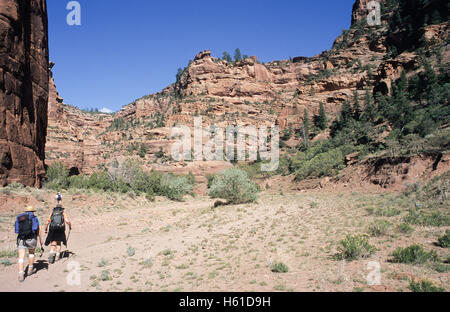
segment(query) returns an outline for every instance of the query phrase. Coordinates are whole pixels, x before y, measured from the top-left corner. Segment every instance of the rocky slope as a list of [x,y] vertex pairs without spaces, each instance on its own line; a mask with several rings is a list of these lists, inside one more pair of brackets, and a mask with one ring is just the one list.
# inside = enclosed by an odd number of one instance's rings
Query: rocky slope
[[48,77],[48,43],[46,1],[42,0],[21,1],[17,0],[0,0],[0,143],[0,187],[16,181],[29,186],[39,186],[44,175],[45,136],[47,125]]
[[[397,34],[390,34],[386,21],[393,12],[383,13],[383,25],[371,27],[366,24],[366,6],[368,1],[358,0],[353,7],[352,28],[337,38],[332,49],[310,58],[303,57],[261,64],[255,56],[231,63],[211,56],[210,51],[199,52],[178,78],[177,82],[158,93],[146,96],[126,106],[113,116],[102,114],[87,114],[63,104],[52,91],[49,104],[50,124],[48,133],[47,164],[60,159],[75,171],[90,173],[118,159],[135,158],[148,168],[167,171],[184,172],[192,171],[198,177],[229,165],[224,162],[199,162],[177,163],[170,160],[169,153],[170,143],[170,127],[177,124],[193,126],[193,116],[202,116],[204,125],[214,124],[223,128],[230,124],[271,126],[277,123],[282,130],[288,127],[297,128],[302,125],[305,110],[312,116],[319,113],[319,103],[323,103],[329,119],[334,119],[344,101],[352,97],[355,90],[362,99],[366,91],[387,93],[393,80],[398,79],[403,70],[411,75],[421,69],[420,54],[407,51],[391,58],[388,50],[390,40],[400,40]],[[420,39],[432,43],[434,48],[443,48],[443,58],[448,65],[450,50],[448,46],[448,23],[423,27]],[[285,143],[293,147],[301,142],[301,138],[293,138]],[[52,117],[56,112],[60,112],[57,118]]]

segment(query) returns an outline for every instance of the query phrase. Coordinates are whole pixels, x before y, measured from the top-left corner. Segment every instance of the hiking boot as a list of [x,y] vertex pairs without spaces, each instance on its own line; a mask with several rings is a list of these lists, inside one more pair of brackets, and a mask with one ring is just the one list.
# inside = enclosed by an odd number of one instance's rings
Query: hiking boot
[[24,282],[25,278],[25,274],[24,272],[20,272],[19,275],[18,280],[20,283]]
[[50,264],[53,264],[55,261],[55,257],[57,256],[53,253],[50,253],[49,258],[49,260],[48,260]]

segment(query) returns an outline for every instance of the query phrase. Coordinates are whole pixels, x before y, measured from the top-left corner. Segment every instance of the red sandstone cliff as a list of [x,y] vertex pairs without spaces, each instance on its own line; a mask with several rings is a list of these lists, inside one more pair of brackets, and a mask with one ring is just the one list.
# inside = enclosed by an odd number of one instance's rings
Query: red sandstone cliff
[[48,67],[49,60],[48,53],[48,41],[47,8],[45,0],[0,0],[0,186],[15,182],[31,186],[39,186],[44,175],[45,138],[47,122],[48,80],[49,82]]

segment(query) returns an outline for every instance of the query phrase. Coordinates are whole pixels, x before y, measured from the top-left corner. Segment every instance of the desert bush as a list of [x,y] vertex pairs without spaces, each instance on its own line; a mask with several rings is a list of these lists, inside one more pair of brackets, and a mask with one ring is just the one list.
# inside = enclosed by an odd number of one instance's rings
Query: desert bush
[[415,244],[405,248],[398,247],[391,255],[393,258],[390,262],[399,263],[418,264],[422,264],[428,261],[437,261],[438,257],[435,251],[426,252],[423,247],[423,245]]
[[207,183],[207,187],[209,190],[211,186],[215,176],[214,174],[206,174]]
[[450,265],[443,263],[435,263],[432,267],[435,271],[441,273],[445,273],[450,272]]
[[102,259],[98,262],[97,266],[99,267],[103,267],[107,266],[109,262],[108,261],[108,260],[104,258],[100,258]]
[[88,189],[89,187],[89,177],[84,175],[75,175],[70,177],[69,178],[69,184],[70,188],[79,189]]
[[413,292],[444,292],[445,290],[444,288],[437,286],[435,286],[432,282],[425,280],[420,281],[422,282],[417,282],[412,280],[408,288]]
[[392,227],[392,223],[388,221],[384,220],[376,220],[368,226],[367,230],[368,234],[372,236],[377,237],[385,235],[390,231]]
[[2,259],[0,263],[5,266],[11,266],[12,264],[12,262],[8,259]]
[[133,247],[129,246],[127,249],[127,254],[130,258],[131,257],[135,255],[135,249]]
[[279,262],[272,265],[271,270],[272,272],[277,273],[287,273],[289,269],[288,270],[288,266],[283,263]]
[[172,200],[176,200],[181,201],[183,196],[193,191],[193,185],[187,177],[183,176],[176,176],[171,174],[167,174],[162,177],[161,185],[163,190],[163,194],[168,198]]
[[114,189],[114,181],[113,181],[111,176],[105,171],[100,171],[102,172],[96,172],[89,176],[89,180],[88,182],[89,188],[99,191],[115,190]]
[[344,158],[342,151],[338,148],[319,154],[311,159],[303,162],[300,166],[295,172],[296,180],[301,180],[310,177],[319,177],[333,175],[336,171],[345,167]]
[[397,231],[404,234],[409,234],[413,232],[414,230],[409,224],[405,223],[402,223],[397,226]]
[[410,209],[408,214],[403,219],[403,221],[410,224],[426,226],[445,226],[450,225],[450,215],[446,212],[443,213],[439,211],[430,212],[421,210]]
[[68,168],[62,163],[60,162],[56,162],[47,167],[47,178],[46,187],[55,190],[66,189],[69,185],[69,172]]
[[110,273],[108,270],[103,270],[105,271],[102,271],[100,278],[103,281],[107,281],[112,280],[112,276],[111,278]]
[[22,189],[26,187],[22,184],[15,182],[14,182],[8,185],[9,190],[10,189]]
[[164,175],[156,171],[145,172],[136,160],[127,160],[123,162],[113,162],[107,170],[95,172],[89,176],[86,175],[68,176],[69,172],[67,168],[61,163],[56,163],[49,167],[49,180],[46,185],[48,188],[57,190],[64,189],[82,189],[98,191],[110,191],[125,194],[129,194],[133,199],[144,193],[147,199],[153,201],[156,195],[166,196],[171,199],[176,200],[180,200],[182,196],[192,191],[195,182],[195,178],[193,174],[178,176],[171,174]]
[[212,198],[221,198],[227,200],[229,204],[239,204],[243,203],[254,202],[257,198],[258,189],[255,183],[250,180],[245,172],[239,169],[233,168],[225,170],[214,177],[208,194]]
[[446,230],[445,234],[442,236],[438,238],[438,245],[444,248],[449,248],[450,246],[450,230]]
[[338,248],[338,252],[335,256],[336,259],[341,260],[345,259],[348,260],[355,260],[361,257],[366,257],[372,254],[376,251],[375,247],[369,244],[369,239],[367,235],[361,234],[357,234],[353,235],[347,235],[344,239],[340,241],[340,245]]

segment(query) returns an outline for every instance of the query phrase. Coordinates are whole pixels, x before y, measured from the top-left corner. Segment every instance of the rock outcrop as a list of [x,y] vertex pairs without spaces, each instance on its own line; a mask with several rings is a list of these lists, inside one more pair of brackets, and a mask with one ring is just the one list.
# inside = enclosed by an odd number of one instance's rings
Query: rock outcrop
[[0,187],[15,181],[30,186],[39,186],[44,175],[45,139],[47,124],[47,108],[49,73],[47,9],[45,0],[0,0]]
[[[289,129],[298,133],[282,143],[293,149],[303,141],[298,131],[303,125],[304,112],[308,111],[311,120],[319,111],[322,102],[330,122],[337,116],[343,103],[357,94],[363,101],[366,91],[388,93],[392,82],[398,79],[405,69],[409,75],[421,70],[420,54],[405,51],[394,57],[389,55],[387,39],[389,33],[386,18],[381,26],[373,27],[365,23],[368,0],[357,0],[353,8],[352,21],[353,27],[337,38],[331,49],[312,57],[299,56],[289,60],[275,61],[264,64],[259,62],[255,55],[236,62],[229,62],[212,56],[209,49],[198,53],[185,69],[177,75],[177,81],[158,93],[145,96],[124,107],[114,115],[102,114],[90,114],[60,103],[56,92],[51,91],[51,100],[49,104],[50,122],[47,149],[47,162],[62,161],[75,172],[89,173],[108,166],[114,161],[132,158],[139,160],[146,169],[184,173],[191,171],[199,177],[223,167],[215,163],[195,162],[178,163],[170,159],[171,127],[175,125],[193,126],[194,116],[202,117],[203,126],[214,125],[224,129],[229,125],[279,126],[281,130]],[[448,36],[448,24],[424,26],[422,37],[435,43],[435,48],[445,47]],[[325,139],[330,133],[323,132],[312,140]],[[448,48],[443,50],[443,59],[448,59]]]

